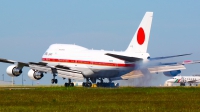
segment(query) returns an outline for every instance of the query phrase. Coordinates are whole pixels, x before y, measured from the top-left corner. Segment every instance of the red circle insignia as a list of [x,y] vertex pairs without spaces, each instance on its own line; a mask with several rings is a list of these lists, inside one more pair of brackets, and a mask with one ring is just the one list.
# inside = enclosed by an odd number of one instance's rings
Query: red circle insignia
[[140,27],[137,33],[137,40],[138,44],[142,45],[145,41],[145,33],[142,27]]

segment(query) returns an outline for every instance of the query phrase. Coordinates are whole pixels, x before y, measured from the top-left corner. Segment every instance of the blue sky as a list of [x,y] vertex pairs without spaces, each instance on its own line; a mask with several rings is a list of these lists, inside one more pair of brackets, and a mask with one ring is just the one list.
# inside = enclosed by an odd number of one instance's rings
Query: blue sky
[[[200,13],[199,11],[200,1],[186,1],[188,0],[176,1],[168,0],[164,1],[156,0],[152,1],[144,0],[136,1],[128,0],[124,1],[120,0],[101,0],[97,1],[91,0],[84,1],[78,0],[64,0],[56,1],[52,0],[16,1],[13,0],[9,1],[0,1],[0,57],[15,60],[27,62],[32,61],[40,61],[42,55],[50,44],[57,43],[75,44],[94,49],[117,50],[125,50],[146,11],[153,11],[154,15],[149,44],[148,51],[152,57],[188,53],[193,53],[193,55],[184,57],[171,59],[166,61],[179,61],[191,59],[200,60],[200,53],[199,49],[200,45]],[[186,65],[187,69],[182,71],[182,75],[191,75],[200,73],[199,64],[194,65]],[[152,79],[150,81],[150,85],[158,85],[163,84],[167,77],[160,73],[161,74],[154,74]],[[47,74],[43,79],[38,82],[41,84],[49,84],[53,75]],[[1,74],[6,74],[5,71],[9,64],[0,63],[0,80],[2,79]],[[25,80],[26,78],[25,84],[31,84],[32,81],[28,78],[27,73],[29,69],[25,68],[23,73]],[[21,84],[21,76],[15,79],[15,84]],[[11,80],[10,76],[5,75],[5,80]],[[59,79],[59,84],[65,83],[60,77]],[[127,83],[132,83],[133,79]]]

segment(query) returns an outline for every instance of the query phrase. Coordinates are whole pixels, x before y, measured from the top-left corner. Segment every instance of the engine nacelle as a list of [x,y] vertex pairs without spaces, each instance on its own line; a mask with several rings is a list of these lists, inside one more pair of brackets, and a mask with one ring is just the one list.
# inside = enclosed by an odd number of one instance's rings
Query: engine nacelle
[[44,72],[36,71],[35,71],[31,69],[30,71],[29,69],[28,75],[30,79],[35,80],[39,80],[44,76],[43,73]]
[[176,76],[181,73],[181,70],[177,70],[173,71],[163,72],[164,75],[169,77],[173,77]]
[[6,71],[7,74],[12,77],[16,77],[20,75],[22,73],[22,69],[21,68],[17,68],[16,65],[12,65],[8,67]]

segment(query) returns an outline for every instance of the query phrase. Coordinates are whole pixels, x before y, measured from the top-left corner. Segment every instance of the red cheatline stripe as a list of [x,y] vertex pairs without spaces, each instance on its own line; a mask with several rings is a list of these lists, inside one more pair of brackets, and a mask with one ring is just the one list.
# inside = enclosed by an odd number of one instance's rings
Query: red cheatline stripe
[[99,65],[104,66],[111,66],[126,67],[133,67],[136,65],[132,64],[118,63],[114,63],[102,62],[88,61],[81,60],[77,60],[63,59],[48,58],[42,58],[42,61],[53,62],[61,62],[70,63],[85,64]]

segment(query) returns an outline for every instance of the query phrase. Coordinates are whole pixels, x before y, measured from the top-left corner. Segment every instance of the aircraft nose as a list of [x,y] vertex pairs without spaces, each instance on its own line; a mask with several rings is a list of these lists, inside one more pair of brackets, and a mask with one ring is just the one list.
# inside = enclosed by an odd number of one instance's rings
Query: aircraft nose
[[167,82],[174,82],[176,80],[174,79],[171,79],[167,80]]

